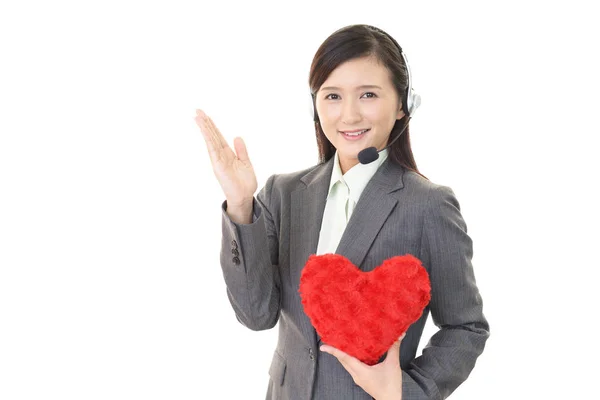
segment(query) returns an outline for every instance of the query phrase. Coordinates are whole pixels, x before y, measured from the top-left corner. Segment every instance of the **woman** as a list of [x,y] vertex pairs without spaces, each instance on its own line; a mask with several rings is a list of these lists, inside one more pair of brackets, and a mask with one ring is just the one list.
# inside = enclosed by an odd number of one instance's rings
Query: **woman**
[[[334,32],[317,51],[310,70],[309,85],[313,94],[315,127],[320,159],[317,165],[295,173],[271,175],[256,197],[257,180],[242,138],[234,138],[235,154],[210,118],[199,109],[196,119],[205,139],[215,174],[225,194],[222,210],[222,236],[221,262],[229,299],[239,321],[251,330],[269,330],[279,322],[279,337],[271,365],[267,399],[443,399],[450,395],[469,375],[489,336],[489,326],[482,312],[482,304],[471,264],[472,244],[455,195],[450,188],[432,183],[418,171],[410,146],[408,120],[416,107],[414,94],[409,88],[409,68],[398,44],[385,32],[367,25],[351,25]],[[335,253],[345,256],[363,271],[371,271],[389,257],[410,253],[421,260],[431,279],[431,300],[422,315],[390,349],[382,362],[371,367],[322,342],[303,309],[298,291],[301,271],[310,254]],[[420,338],[429,313],[439,330],[430,340],[422,355],[415,357]],[[358,152],[375,146],[380,156],[359,163]]]

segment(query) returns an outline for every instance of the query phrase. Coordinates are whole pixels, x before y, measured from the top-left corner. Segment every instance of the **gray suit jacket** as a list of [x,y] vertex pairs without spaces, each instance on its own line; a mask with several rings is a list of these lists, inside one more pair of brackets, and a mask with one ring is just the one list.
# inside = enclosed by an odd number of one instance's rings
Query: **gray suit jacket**
[[[420,259],[430,275],[432,297],[421,318],[411,326],[401,344],[400,359],[403,372],[403,400],[443,399],[450,395],[469,375],[489,336],[489,325],[482,312],[482,302],[472,268],[472,244],[456,198],[451,188],[435,184],[415,173],[393,163],[388,156],[368,183],[355,207],[336,252],[346,257],[363,271],[370,271],[388,258],[409,253]],[[249,224],[235,224],[226,213],[226,200],[222,205],[222,244],[220,258],[229,300],[239,321],[251,330],[269,330],[279,322],[279,336],[269,372],[270,377],[266,399],[288,400],[373,399],[354,383],[350,375],[333,356],[319,351],[319,337],[303,309],[298,289],[301,271],[310,254],[315,254],[333,165],[333,156],[328,162],[294,173],[272,175],[254,199],[253,222]],[[415,358],[418,345],[429,311],[439,331],[432,337],[421,355]]]

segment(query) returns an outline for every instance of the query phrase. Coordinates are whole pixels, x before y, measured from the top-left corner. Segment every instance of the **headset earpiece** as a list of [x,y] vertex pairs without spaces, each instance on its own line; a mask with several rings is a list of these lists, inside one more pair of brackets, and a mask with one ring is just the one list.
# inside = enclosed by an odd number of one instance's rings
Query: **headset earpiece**
[[[407,72],[408,77],[407,82],[407,89],[406,93],[404,97],[405,99],[404,105],[408,111],[406,114],[412,118],[417,109],[421,103],[421,97],[416,93],[412,87],[412,78],[410,68],[407,57],[398,44],[399,49],[404,60]],[[388,35],[392,41],[397,44],[393,38]]]
[[420,95],[414,92],[414,90],[411,90],[411,93],[408,98],[409,98],[409,111],[410,111],[409,115],[412,117],[417,109],[420,105],[421,103],[421,99]]

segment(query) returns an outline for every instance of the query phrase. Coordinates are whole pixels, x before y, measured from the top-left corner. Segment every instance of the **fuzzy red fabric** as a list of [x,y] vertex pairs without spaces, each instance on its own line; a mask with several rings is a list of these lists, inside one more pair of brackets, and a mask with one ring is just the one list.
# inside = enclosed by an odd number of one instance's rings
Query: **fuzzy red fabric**
[[304,310],[324,343],[339,349],[357,358],[368,365],[374,365],[391,346],[422,314],[423,310],[430,300],[430,283],[428,274],[419,259],[409,254],[390,258],[371,271],[363,272],[354,265],[344,256],[337,254],[310,255],[301,275],[299,289]]

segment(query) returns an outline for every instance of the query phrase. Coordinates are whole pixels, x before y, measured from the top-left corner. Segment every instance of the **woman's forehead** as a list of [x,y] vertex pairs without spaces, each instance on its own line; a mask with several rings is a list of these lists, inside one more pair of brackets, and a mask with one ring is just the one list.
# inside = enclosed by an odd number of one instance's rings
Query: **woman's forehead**
[[391,83],[388,69],[381,64],[368,59],[353,59],[343,63],[334,69],[322,85],[320,90],[345,90],[352,91],[364,89],[378,89],[383,90],[390,87]]

